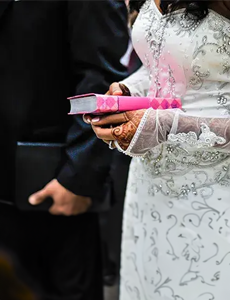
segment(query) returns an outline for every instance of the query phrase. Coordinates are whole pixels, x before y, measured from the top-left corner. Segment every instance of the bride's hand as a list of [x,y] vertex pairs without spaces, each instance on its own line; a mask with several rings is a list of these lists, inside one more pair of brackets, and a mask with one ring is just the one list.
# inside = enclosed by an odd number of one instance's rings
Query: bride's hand
[[[113,141],[117,141],[119,145],[123,150],[127,149],[133,137],[134,136],[142,118],[146,110],[142,109],[144,110],[130,111],[122,113],[109,115],[105,116],[101,116],[93,117],[89,115],[85,115],[84,120],[92,125],[92,128],[98,138],[103,140],[105,143],[109,144]],[[112,146],[115,147],[115,145]]]

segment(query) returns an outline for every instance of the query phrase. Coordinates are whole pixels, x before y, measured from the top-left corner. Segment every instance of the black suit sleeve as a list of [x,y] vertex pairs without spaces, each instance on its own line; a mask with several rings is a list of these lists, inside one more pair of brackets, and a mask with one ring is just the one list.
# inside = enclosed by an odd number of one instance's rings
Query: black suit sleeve
[[[124,1],[107,0],[101,1],[68,1],[69,37],[71,53],[71,57],[75,84],[75,94],[81,94],[90,92],[105,93],[112,82],[118,81],[127,76],[127,69],[120,62],[121,57],[125,54],[128,44],[129,39],[127,25],[127,13]],[[73,119],[74,124],[70,129],[67,137],[68,143],[67,152],[68,160],[57,177],[58,181],[65,187],[74,193],[80,195],[94,197],[102,197],[103,186],[108,178],[113,152],[109,150],[107,145],[97,139],[90,126],[84,123],[81,116],[78,116]]]

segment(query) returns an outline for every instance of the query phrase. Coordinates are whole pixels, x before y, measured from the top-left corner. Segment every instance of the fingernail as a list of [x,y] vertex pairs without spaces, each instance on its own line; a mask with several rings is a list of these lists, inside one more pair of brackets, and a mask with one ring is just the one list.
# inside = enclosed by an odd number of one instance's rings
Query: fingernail
[[85,114],[84,116],[83,114],[83,119],[85,123],[90,124],[91,123],[91,119],[90,118],[86,118]]
[[100,118],[98,117],[94,118],[90,121],[92,122],[96,122],[100,121]]
[[33,205],[34,204],[36,204],[36,198],[32,196],[33,197],[29,197],[29,203]]

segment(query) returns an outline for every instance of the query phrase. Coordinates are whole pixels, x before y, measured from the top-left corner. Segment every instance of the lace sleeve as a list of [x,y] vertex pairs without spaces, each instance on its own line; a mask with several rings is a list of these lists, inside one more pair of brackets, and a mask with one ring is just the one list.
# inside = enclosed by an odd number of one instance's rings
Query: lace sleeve
[[158,110],[148,109],[143,117],[137,130],[127,150],[125,151],[118,147],[119,150],[130,156],[142,156],[157,145],[166,141],[180,145],[184,148],[206,148],[215,147],[222,151],[230,152],[230,117],[208,118],[189,116],[179,110]]
[[148,71],[144,65],[142,65],[137,71],[127,78],[121,82],[120,83],[124,84],[129,90],[132,96],[147,96],[147,94],[149,90],[150,84]]

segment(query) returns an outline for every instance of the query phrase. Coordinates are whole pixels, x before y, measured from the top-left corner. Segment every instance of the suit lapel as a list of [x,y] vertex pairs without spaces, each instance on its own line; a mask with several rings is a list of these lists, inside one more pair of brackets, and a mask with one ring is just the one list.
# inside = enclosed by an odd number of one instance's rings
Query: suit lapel
[[4,14],[4,13],[6,10],[9,4],[15,0],[0,0],[0,20],[1,18]]

